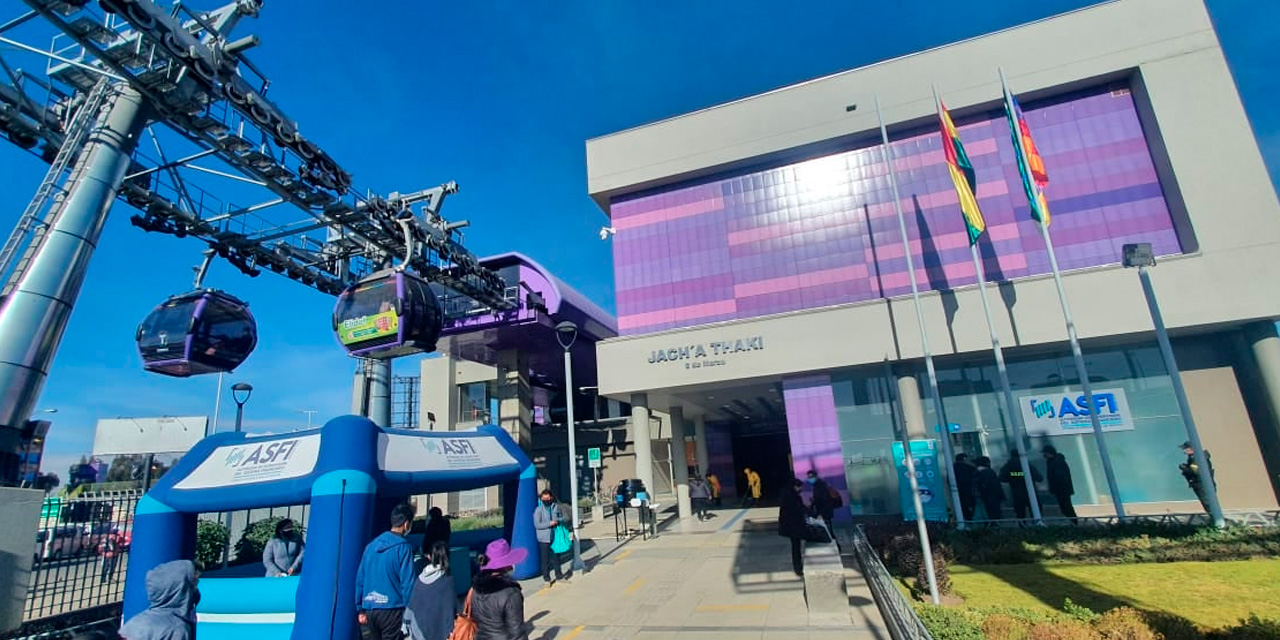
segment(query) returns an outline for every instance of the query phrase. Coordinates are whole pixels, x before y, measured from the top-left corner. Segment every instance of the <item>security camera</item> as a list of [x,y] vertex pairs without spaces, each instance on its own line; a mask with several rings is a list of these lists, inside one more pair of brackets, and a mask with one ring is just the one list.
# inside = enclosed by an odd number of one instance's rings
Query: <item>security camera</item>
[[611,236],[616,234],[616,228],[612,227],[602,227],[599,232],[600,240],[607,240]]

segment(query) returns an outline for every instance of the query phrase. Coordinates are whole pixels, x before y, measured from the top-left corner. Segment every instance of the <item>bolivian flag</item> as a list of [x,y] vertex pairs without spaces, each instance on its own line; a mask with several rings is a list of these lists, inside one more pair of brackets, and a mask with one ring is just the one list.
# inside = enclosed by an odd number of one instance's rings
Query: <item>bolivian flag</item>
[[1032,138],[1028,125],[1018,102],[1002,82],[1002,87],[1005,99],[1005,109],[1020,173],[1030,208],[1032,218],[1048,227],[1051,221],[1044,190],[1048,183],[1047,174],[1043,160]]
[[941,132],[944,152],[950,175],[955,187],[968,234],[970,245],[974,245],[986,230],[986,224],[976,199],[976,175],[951,118],[943,103],[938,100],[938,111],[941,124]]

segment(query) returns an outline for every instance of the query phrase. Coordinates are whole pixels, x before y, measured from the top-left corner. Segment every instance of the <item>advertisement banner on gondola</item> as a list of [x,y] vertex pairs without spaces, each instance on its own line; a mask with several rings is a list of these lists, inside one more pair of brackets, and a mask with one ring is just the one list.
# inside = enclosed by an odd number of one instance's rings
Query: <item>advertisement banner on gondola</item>
[[386,336],[392,336],[398,334],[399,324],[399,318],[394,310],[348,319],[343,321],[338,328],[339,340],[345,345],[362,342]]

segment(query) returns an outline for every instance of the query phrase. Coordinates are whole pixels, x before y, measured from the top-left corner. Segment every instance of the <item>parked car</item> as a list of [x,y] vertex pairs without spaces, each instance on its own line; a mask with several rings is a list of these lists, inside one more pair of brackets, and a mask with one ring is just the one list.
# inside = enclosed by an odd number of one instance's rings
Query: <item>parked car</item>
[[90,547],[86,547],[86,538],[83,528],[70,525],[65,525],[43,530],[37,532],[37,544],[34,558],[36,562],[55,560],[72,557],[85,552]]

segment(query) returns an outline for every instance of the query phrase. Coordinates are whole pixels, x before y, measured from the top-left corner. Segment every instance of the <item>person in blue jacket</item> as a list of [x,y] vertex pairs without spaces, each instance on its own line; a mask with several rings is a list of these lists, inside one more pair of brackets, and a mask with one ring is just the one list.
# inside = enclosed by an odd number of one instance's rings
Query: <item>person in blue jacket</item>
[[398,504],[391,511],[390,530],[381,534],[368,544],[363,553],[356,578],[357,617],[364,637],[382,640],[403,640],[402,628],[405,610],[409,603],[416,578],[413,557],[413,548],[406,538],[412,526],[414,511],[409,504]]
[[199,600],[198,583],[198,573],[194,564],[189,560],[176,560],[156,566],[147,572],[145,583],[150,604],[149,608],[130,619],[120,630],[120,637],[126,640],[194,640],[196,619],[195,608]]

